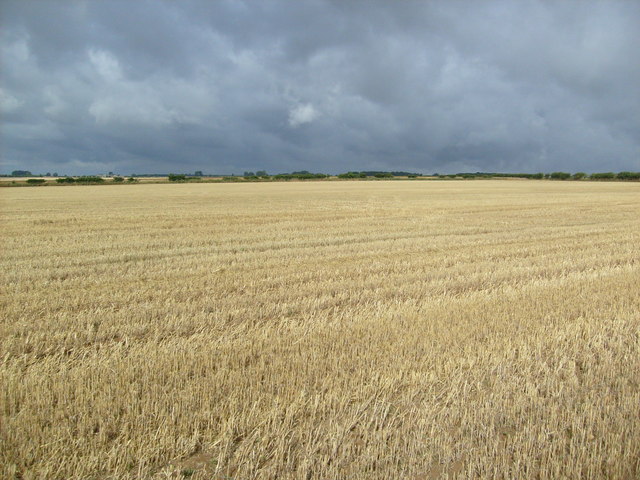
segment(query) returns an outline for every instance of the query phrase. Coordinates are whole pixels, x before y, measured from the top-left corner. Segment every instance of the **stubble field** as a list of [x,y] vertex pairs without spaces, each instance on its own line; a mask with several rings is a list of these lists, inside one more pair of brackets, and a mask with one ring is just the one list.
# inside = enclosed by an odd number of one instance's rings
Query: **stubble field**
[[634,479],[640,470],[640,183],[502,181],[201,184],[7,188],[0,191],[2,222],[2,286],[0,332],[0,477],[27,479],[193,478],[260,479],[613,478]]

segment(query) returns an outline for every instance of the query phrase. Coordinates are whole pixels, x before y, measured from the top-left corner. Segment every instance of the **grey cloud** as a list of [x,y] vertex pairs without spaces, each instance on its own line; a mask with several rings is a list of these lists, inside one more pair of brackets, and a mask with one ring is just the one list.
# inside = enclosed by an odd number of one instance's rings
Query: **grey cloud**
[[440,2],[232,1],[138,2],[88,0],[83,2],[7,1],[2,9],[1,148],[3,170],[64,171],[69,173],[203,171],[227,173],[264,169],[274,172],[301,169],[330,172],[358,169],[398,169],[431,172],[467,171],[640,170],[640,64],[635,58],[640,48],[640,4],[629,2],[582,2],[578,4],[540,1]]

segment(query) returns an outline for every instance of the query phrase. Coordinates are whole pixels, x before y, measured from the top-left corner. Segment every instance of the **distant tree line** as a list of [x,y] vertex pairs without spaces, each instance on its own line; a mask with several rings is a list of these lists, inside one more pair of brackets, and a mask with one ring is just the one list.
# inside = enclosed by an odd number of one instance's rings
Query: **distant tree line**
[[631,181],[640,180],[640,172],[632,172],[624,171],[618,173],[606,172],[587,174],[583,172],[579,172],[572,174],[565,172],[556,172],[546,175],[546,178],[561,180],[582,180],[586,179],[593,180],[614,180]]
[[420,173],[415,173],[400,171],[349,171],[349,172],[338,174],[338,178],[347,179],[365,178],[369,177],[380,178],[407,177],[412,178],[416,178],[423,175]]
[[320,173],[313,173],[306,171],[295,171],[297,172],[277,174],[271,177],[275,180],[290,180],[295,179],[302,180],[319,179],[323,179],[331,176],[326,174]]
[[282,173],[270,175],[264,170],[260,170],[255,172],[251,171],[245,171],[242,177],[234,176],[225,176],[221,179],[226,182],[243,181],[269,181],[273,180],[278,181],[301,180],[308,180],[329,178],[331,175],[320,173],[313,173],[305,170],[301,171],[296,171],[289,173]]
[[[580,181],[584,180],[601,181],[640,181],[640,172],[623,171],[618,173],[610,172],[603,172],[588,174],[584,172],[573,173],[559,171],[548,173],[510,173],[488,172],[466,172],[442,175],[437,173],[429,176],[443,179],[510,178],[543,179],[567,181],[571,180]],[[253,171],[245,171],[242,176],[223,176],[221,181],[228,182],[251,181],[280,181],[325,179],[333,176],[322,173],[313,173],[305,170],[271,175],[264,170]],[[399,171],[350,171],[336,175],[341,179],[353,179],[406,177],[411,178],[424,177],[424,174]],[[106,183],[108,179],[101,176],[69,176],[57,177],[57,172],[55,181],[60,184],[99,184]],[[196,171],[195,175],[171,173],[167,175],[169,182],[200,181],[204,175],[201,171]],[[111,183],[134,183],[139,181],[133,175],[128,178],[116,175],[111,177]],[[46,180],[42,178],[30,178],[25,181],[30,185],[41,185],[46,184]],[[31,172],[24,170],[14,170],[10,176],[30,176]],[[135,176],[146,177],[151,175],[135,175]]]
[[[60,184],[101,184],[106,183],[105,177],[97,176],[85,176],[73,177],[68,176],[64,177],[56,178],[56,182]],[[111,179],[113,183],[121,183],[125,182],[125,177],[115,176]],[[129,183],[136,183],[137,179],[130,177],[126,180]]]
[[172,182],[185,181],[187,178],[185,174],[174,174],[170,173],[168,176],[168,180]]
[[52,173],[48,172],[44,174],[42,174],[34,175],[31,171],[23,170],[15,170],[8,174],[0,174],[0,177],[31,177],[29,176],[49,177],[53,176],[55,177],[59,176],[57,172]]
[[516,178],[539,179],[564,180],[614,180],[631,181],[640,180],[640,172],[630,172],[626,171],[617,173],[609,172],[588,174],[584,172],[577,172],[573,174],[566,172],[559,172],[545,173],[488,173],[484,172],[466,173],[461,173],[445,175],[434,174],[434,176],[444,178]]

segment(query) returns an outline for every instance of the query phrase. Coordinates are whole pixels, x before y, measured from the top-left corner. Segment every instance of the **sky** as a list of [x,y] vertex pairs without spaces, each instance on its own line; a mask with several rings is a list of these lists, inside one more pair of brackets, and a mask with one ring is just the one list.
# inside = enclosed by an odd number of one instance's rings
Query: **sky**
[[640,171],[640,1],[366,1],[316,0],[258,1],[2,0],[0,7],[0,173],[19,169],[72,175],[106,173],[236,173],[259,170],[278,173],[300,170],[328,173],[368,170],[401,170],[419,173],[597,171]]

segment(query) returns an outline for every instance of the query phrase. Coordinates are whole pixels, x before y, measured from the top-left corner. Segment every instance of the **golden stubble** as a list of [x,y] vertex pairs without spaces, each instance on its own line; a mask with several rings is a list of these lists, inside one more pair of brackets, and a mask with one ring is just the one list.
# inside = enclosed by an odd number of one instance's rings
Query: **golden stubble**
[[497,181],[414,182],[410,181],[92,186],[1,189],[2,286],[0,336],[0,464],[3,478],[383,479],[482,478],[637,478],[640,474],[640,184],[628,183]]

